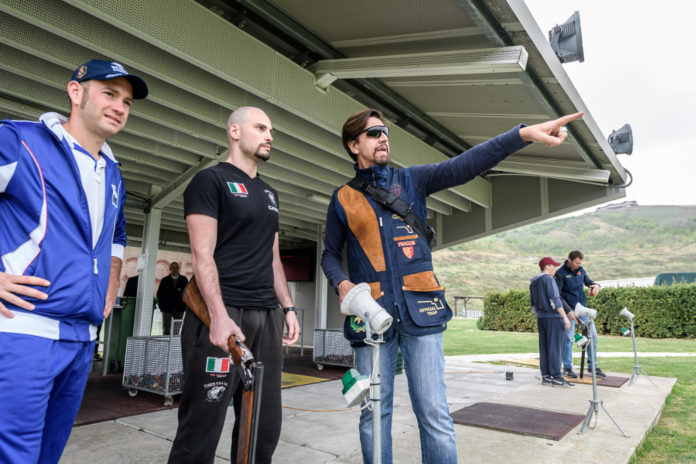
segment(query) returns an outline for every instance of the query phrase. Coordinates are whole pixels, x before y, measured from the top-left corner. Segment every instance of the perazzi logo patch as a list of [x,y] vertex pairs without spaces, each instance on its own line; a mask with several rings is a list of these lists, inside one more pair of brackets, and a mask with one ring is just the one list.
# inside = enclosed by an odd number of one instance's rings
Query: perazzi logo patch
[[431,300],[423,300],[417,301],[418,311],[422,313],[426,313],[428,316],[432,316],[436,315],[438,311],[444,309],[444,305],[443,301],[438,298],[435,298]]
[[243,183],[230,182],[226,182],[232,194],[235,194],[235,196],[244,196],[244,197],[248,196],[248,191]]
[[408,259],[412,259],[414,255],[414,247],[416,243],[415,240],[403,240],[405,241],[401,241],[397,242],[397,244],[404,254]]

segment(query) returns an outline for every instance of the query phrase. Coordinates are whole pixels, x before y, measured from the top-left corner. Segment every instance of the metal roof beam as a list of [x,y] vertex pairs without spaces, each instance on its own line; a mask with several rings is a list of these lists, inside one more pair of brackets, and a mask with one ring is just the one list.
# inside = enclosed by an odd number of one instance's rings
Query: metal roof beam
[[389,44],[401,44],[411,42],[415,42],[439,40],[448,40],[465,37],[470,37],[480,35],[480,31],[475,27],[466,27],[453,29],[428,31],[371,37],[341,40],[329,42],[331,46],[341,49],[346,48],[360,47]]
[[158,193],[150,199],[150,203],[149,207],[145,209],[146,214],[152,208],[162,208],[167,205],[173,200],[183,194],[191,179],[201,170],[217,164],[228,157],[228,150],[221,153],[218,159],[202,159],[199,165],[191,167],[175,179]]
[[606,184],[611,174],[609,170],[588,168],[585,163],[552,160],[520,156],[514,156],[503,161],[494,168],[495,171],[532,175],[543,177],[601,183]]
[[317,85],[324,89],[337,79],[432,76],[500,73],[525,71],[528,55],[523,46],[512,46],[484,49],[451,51],[353,58],[331,59],[319,61],[310,68],[317,75]]
[[305,239],[313,242],[317,242],[317,234],[305,231],[294,229],[284,229],[280,231],[279,236],[280,239],[287,239],[288,237]]

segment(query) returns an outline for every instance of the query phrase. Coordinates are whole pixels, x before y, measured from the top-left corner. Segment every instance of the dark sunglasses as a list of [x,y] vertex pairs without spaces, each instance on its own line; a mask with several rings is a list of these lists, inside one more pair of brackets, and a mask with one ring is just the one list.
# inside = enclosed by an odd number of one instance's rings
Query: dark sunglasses
[[389,137],[389,131],[388,127],[384,126],[373,126],[359,132],[356,136],[356,139],[360,134],[365,133],[367,137],[374,138],[380,138],[383,132],[386,137]]

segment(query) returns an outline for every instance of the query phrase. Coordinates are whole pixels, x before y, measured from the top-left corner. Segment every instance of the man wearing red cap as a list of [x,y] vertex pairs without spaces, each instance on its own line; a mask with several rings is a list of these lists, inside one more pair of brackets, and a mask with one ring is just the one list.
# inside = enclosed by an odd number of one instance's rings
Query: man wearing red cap
[[570,322],[566,314],[560,297],[558,288],[553,277],[560,263],[549,257],[540,259],[539,266],[541,272],[533,277],[530,284],[530,299],[532,310],[537,316],[539,340],[540,367],[543,385],[563,387],[570,387],[574,386],[562,378],[561,359],[565,341],[565,332],[570,326]]
[[133,100],[145,98],[149,90],[143,79],[127,72],[119,62],[91,60],[75,70],[67,86],[71,108],[69,119],[57,113],[42,114],[39,122],[0,121],[0,295],[0,463],[57,463],[68,439],[81,402],[93,355],[97,329],[114,305],[126,239],[124,210],[125,190],[118,164],[105,140],[121,131],[126,123]]

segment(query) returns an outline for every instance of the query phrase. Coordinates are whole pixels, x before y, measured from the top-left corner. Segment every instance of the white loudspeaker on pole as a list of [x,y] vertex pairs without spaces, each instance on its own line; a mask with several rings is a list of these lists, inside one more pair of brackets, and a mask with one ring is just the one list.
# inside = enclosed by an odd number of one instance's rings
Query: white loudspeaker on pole
[[360,283],[350,290],[344,298],[340,306],[340,312],[345,315],[352,315],[358,317],[370,325],[371,331],[376,334],[382,334],[391,326],[393,319],[391,315],[372,298],[369,284],[365,283]]
[[580,303],[578,302],[575,307],[574,312],[576,316],[582,317],[586,317],[593,320],[597,317],[597,312],[595,309],[591,309],[584,306]]
[[633,320],[634,316],[634,314],[629,311],[626,307],[625,307],[621,310],[620,315],[625,317],[631,321]]

